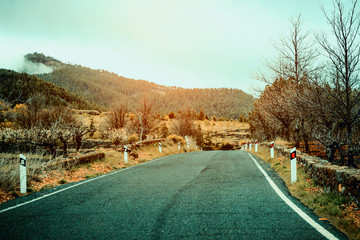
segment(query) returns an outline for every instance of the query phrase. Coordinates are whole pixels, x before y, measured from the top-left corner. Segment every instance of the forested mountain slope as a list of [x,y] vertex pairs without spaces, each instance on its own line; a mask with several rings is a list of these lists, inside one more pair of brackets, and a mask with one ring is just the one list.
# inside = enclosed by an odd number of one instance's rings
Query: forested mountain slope
[[25,73],[18,73],[12,70],[0,69],[0,98],[14,104],[20,103],[24,103],[34,96],[41,96],[44,105],[48,106],[65,106],[70,108],[81,109],[92,109],[101,110],[101,107],[82,98],[73,93],[71,93],[67,90],[63,88],[59,87],[52,83],[45,81],[41,79],[36,76],[29,75]]
[[126,103],[131,111],[135,111],[139,103],[144,96],[151,101],[154,102],[157,112],[161,114],[166,114],[172,111],[177,111],[185,108],[189,108],[196,111],[203,109],[208,116],[212,116],[232,118],[238,118],[242,115],[247,115],[253,108],[254,97],[238,89],[229,89],[225,88],[213,89],[187,89],[176,87],[165,87],[148,81],[131,79],[103,70],[96,70],[78,65],[60,64],[58,60],[46,57],[42,54],[35,53],[36,57],[32,53],[25,56],[28,60],[45,64],[51,63],[50,66],[55,68],[53,72],[45,74],[39,74],[38,76],[43,79],[65,88],[74,93],[86,99],[105,107],[110,107],[115,104],[122,103]]

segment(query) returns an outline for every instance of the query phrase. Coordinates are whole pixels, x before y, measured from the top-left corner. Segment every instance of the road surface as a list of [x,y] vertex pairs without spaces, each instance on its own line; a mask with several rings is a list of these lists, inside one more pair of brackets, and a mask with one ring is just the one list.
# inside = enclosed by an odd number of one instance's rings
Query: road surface
[[[211,152],[196,152],[173,155],[144,164],[87,181],[69,184],[43,192],[16,199],[0,205],[0,239],[325,239],[335,237],[341,239],[345,237],[325,221],[319,221],[317,217],[288,194],[283,183],[267,165],[259,159],[254,159],[245,151],[213,151]],[[262,167],[287,198],[319,224],[326,234],[322,234],[306,221],[286,203],[271,186],[255,162]]]

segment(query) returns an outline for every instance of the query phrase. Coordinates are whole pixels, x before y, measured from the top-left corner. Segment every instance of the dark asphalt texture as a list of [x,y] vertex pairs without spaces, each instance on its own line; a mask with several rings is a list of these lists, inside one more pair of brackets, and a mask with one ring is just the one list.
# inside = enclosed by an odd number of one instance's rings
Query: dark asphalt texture
[[[174,155],[97,179],[14,209],[0,213],[0,239],[325,239],[322,235],[296,214],[274,191],[246,152],[242,151],[213,151],[211,152],[196,152]],[[345,239],[344,235],[335,230],[328,222],[322,221],[289,195],[283,183],[268,165],[257,158],[257,160],[283,192],[287,196],[314,219],[338,238]],[[0,205],[0,210],[31,200],[44,195],[72,185],[68,185],[16,199]]]

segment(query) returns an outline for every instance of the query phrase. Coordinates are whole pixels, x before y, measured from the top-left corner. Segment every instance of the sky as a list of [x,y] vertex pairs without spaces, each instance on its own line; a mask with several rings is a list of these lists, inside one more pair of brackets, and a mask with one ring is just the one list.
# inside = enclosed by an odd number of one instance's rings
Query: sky
[[328,0],[195,0],[35,0],[0,0],[0,68],[4,68],[16,70],[20,69],[24,54],[38,52],[53,57],[65,63],[78,64],[95,69],[103,69],[126,77],[145,80],[168,86],[176,86],[188,88],[238,88],[250,93],[264,85],[255,78],[256,72],[264,68],[263,61],[277,55],[271,43],[288,34],[290,25],[289,20],[301,14],[304,21],[304,30],[316,33],[327,31],[328,25],[320,8],[322,4],[329,13],[332,9],[332,1]]

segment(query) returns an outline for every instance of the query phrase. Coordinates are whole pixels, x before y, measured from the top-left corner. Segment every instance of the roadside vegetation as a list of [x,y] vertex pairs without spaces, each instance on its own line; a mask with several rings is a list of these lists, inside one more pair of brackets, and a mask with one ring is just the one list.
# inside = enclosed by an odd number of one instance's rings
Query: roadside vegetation
[[303,169],[299,167],[297,170],[297,183],[290,183],[291,176],[290,167],[290,158],[283,156],[279,156],[275,150],[274,159],[270,158],[270,153],[269,148],[260,145],[256,154],[252,148],[251,153],[259,157],[271,165],[271,166],[279,175],[283,179],[291,194],[311,209],[318,215],[320,220],[328,220],[351,239],[360,239],[360,234],[359,230],[360,226],[360,213],[359,206],[348,198],[339,194],[325,192],[320,186],[316,185],[314,181],[307,175]]
[[350,2],[349,8],[345,8],[343,2],[339,0],[333,0],[333,9],[322,9],[330,31],[328,36],[321,33],[312,33],[305,30],[301,16],[291,19],[290,30],[288,35],[279,39],[274,46],[278,53],[278,57],[265,62],[264,72],[258,74],[258,79],[268,84],[254,103],[255,109],[250,113],[251,136],[262,141],[266,139],[270,141],[279,137],[292,142],[298,147],[303,143],[305,152],[309,152],[309,142],[316,141],[325,152],[327,161],[337,165],[360,168],[360,96],[359,91],[360,83],[359,79],[360,61],[360,16],[358,10],[358,1]]
[[[301,14],[290,20],[290,32],[285,36],[278,39],[273,45],[278,54],[275,58],[265,60],[264,69],[257,74],[257,78],[267,84],[265,88],[259,92],[259,97],[254,104],[254,109],[249,115],[251,137],[262,142],[270,142],[276,139],[281,139],[305,153],[323,158],[332,164],[356,169],[360,169],[360,96],[359,92],[360,84],[359,78],[360,62],[360,16],[358,10],[358,1],[353,1],[345,7],[344,3],[339,0],[334,0],[331,9],[321,7],[330,31],[328,36],[320,32],[310,32],[304,29],[304,22]],[[291,193],[309,207],[317,214],[330,221],[352,239],[360,239],[359,228],[359,208],[356,203],[341,195],[326,192],[319,186],[300,168],[298,172],[298,183],[290,184],[290,162],[288,158],[276,156],[270,160],[268,150],[261,147],[258,155],[271,165],[279,174],[283,178]]]

